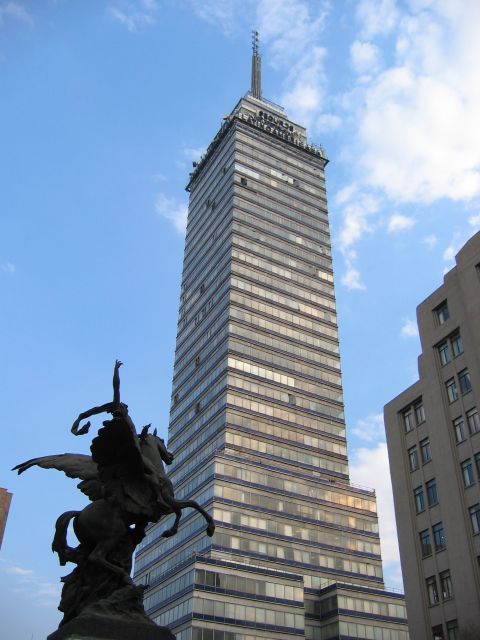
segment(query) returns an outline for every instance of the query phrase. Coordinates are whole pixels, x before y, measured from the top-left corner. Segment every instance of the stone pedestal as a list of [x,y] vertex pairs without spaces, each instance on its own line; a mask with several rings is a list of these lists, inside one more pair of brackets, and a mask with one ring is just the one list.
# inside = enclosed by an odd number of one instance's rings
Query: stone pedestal
[[48,636],[47,640],[175,640],[175,635],[167,628],[158,626],[153,623],[149,624],[138,622],[123,621],[118,619],[98,616],[80,616],[67,623]]

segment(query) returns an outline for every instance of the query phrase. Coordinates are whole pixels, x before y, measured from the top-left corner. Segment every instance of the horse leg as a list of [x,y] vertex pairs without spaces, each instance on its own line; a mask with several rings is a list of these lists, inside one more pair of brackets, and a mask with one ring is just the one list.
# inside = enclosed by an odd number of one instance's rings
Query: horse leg
[[169,538],[177,533],[179,524],[182,514],[181,508],[180,508],[172,503],[171,505],[169,504],[176,516],[173,525],[162,533],[162,537]]
[[118,535],[107,538],[98,542],[88,557],[89,561],[98,563],[113,572],[122,575],[126,584],[131,584],[132,580],[127,572],[120,566],[108,561],[106,557],[110,551],[112,551],[120,541],[124,534]]
[[175,514],[177,509],[183,509],[189,507],[194,509],[201,513],[207,522],[208,523],[206,531],[209,537],[213,536],[215,529],[215,524],[214,520],[196,501],[192,500],[188,500],[178,501],[174,498],[171,499],[171,507]]

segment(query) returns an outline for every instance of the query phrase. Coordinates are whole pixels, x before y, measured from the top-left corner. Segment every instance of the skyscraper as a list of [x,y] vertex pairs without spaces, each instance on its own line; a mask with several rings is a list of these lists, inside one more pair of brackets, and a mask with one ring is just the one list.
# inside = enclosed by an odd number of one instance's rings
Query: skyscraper
[[456,266],[444,276],[444,284],[419,305],[417,314],[422,353],[419,359],[419,380],[385,406],[385,419],[401,557],[410,630],[413,638],[474,639],[480,637],[480,381],[479,367],[480,347],[480,233],[476,233],[456,256]]
[[0,486],[0,549],[1,547],[9,510],[12,497],[12,494],[5,489]]
[[194,497],[213,513],[218,528],[212,540],[204,535],[204,521],[194,513],[186,515],[178,535],[166,541],[160,537],[168,522],[152,526],[136,555],[136,581],[149,583],[144,605],[154,620],[173,629],[179,640],[239,640],[358,637],[402,640],[408,637],[402,596],[384,591],[374,491],[353,486],[349,480],[331,252],[324,172],[327,159],[322,149],[308,143],[305,128],[290,120],[282,108],[262,98],[258,41],[254,35],[251,91],[236,104],[193,172],[187,188],[190,194],[169,430],[169,447],[176,455],[170,474],[179,497]]

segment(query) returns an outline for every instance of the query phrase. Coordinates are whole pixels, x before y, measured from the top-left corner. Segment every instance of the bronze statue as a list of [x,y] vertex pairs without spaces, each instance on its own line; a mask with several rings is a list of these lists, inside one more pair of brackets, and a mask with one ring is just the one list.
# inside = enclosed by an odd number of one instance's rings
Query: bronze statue
[[[45,468],[53,468],[64,472],[68,477],[80,479],[78,487],[92,502],[81,511],[67,511],[57,519],[52,548],[58,555],[61,566],[71,561],[77,565],[73,572],[62,579],[64,585],[59,609],[65,614],[59,627],[79,616],[111,616],[138,623],[152,624],[144,612],[142,600],[144,587],[135,586],[130,576],[134,548],[145,537],[145,528],[149,522],[157,522],[162,516],[175,513],[175,522],[162,535],[167,538],[176,534],[183,508],[191,507],[200,512],[207,522],[207,535],[212,536],[216,527],[212,517],[193,500],[176,501],[172,484],[166,474],[163,462],[169,465],[174,459],[155,429],[152,434],[148,433],[150,425],[144,426],[139,436],[128,412],[128,406],[120,401],[120,384],[119,369],[122,363],[117,360],[114,367],[113,386],[113,401],[81,413],[75,421],[71,429],[74,436],[88,433],[90,422],[79,428],[84,419],[104,412],[112,414],[112,419],[104,421],[90,447],[92,456],[71,453],[34,458],[13,468],[20,474],[35,465]],[[67,545],[67,528],[71,520],[80,545],[74,548]]]

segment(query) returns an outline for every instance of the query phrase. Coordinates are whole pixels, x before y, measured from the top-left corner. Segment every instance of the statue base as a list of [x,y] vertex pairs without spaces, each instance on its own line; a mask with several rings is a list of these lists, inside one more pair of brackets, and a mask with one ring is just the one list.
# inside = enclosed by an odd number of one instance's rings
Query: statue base
[[138,622],[123,621],[118,619],[98,616],[80,616],[63,625],[59,629],[48,636],[47,640],[167,640],[175,640],[175,635],[167,628],[158,626],[153,623],[149,624]]

